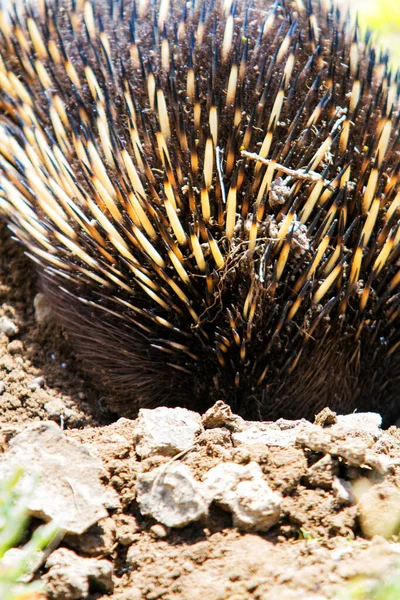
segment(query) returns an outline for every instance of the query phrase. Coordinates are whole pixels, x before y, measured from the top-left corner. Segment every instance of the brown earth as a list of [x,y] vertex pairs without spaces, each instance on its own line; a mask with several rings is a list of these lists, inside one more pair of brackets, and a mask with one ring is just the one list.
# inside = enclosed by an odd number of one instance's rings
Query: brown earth
[[[350,598],[346,584],[359,575],[371,583],[390,575],[398,564],[399,545],[396,536],[387,541],[377,535],[371,540],[365,539],[359,524],[357,504],[340,497],[332,484],[335,475],[346,481],[353,482],[363,477],[380,488],[380,497],[384,500],[386,489],[399,488],[400,435],[395,427],[371,447],[376,455],[392,459],[392,467],[383,476],[367,465],[350,465],[345,460],[303,447],[280,448],[255,445],[251,450],[233,447],[229,430],[221,428],[206,430],[198,440],[195,450],[180,459],[200,475],[224,459],[244,464],[252,460],[259,464],[271,488],[283,495],[283,515],[279,523],[266,534],[243,533],[232,527],[231,517],[220,508],[213,508],[206,520],[179,530],[172,530],[141,516],[135,498],[135,482],[138,469],[149,469],[168,460],[164,457],[155,457],[139,462],[132,440],[133,422],[127,420],[115,426],[107,409],[107,397],[86,380],[63,334],[55,324],[38,325],[35,319],[34,299],[37,293],[33,267],[3,229],[0,244],[0,317],[7,317],[16,327],[14,334],[0,334],[0,429],[3,452],[10,437],[33,421],[53,419],[62,425],[67,435],[86,445],[89,451],[103,460],[108,474],[105,483],[118,492],[122,507],[81,536],[68,536],[61,545],[73,549],[79,556],[105,558],[113,563],[115,587],[112,596],[105,596],[94,587],[87,599],[138,600],[265,600],[303,598],[316,600],[326,598]],[[311,477],[309,469],[325,456],[323,470]],[[126,443],[109,443],[114,432],[125,438]]]

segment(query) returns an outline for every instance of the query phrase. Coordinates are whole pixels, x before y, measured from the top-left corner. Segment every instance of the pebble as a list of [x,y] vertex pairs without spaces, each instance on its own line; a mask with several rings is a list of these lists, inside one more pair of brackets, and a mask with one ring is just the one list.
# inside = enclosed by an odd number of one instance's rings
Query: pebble
[[358,435],[360,431],[369,434],[375,441],[381,437],[383,433],[381,429],[382,421],[381,415],[377,413],[366,412],[364,413],[354,413],[346,415],[338,415],[336,424],[331,427],[330,431],[333,432],[339,431],[347,434],[355,432]]
[[36,391],[38,389],[43,388],[45,383],[45,379],[43,377],[39,376],[40,377],[37,377],[29,383],[28,384],[28,388],[32,390],[32,391]]
[[339,469],[339,462],[329,454],[327,454],[308,468],[306,475],[306,479],[309,485],[313,487],[318,487],[327,490],[331,489],[333,484],[333,480],[336,475],[338,475]]
[[121,514],[116,517],[117,527],[116,535],[119,542],[121,544],[124,546],[130,546],[137,538],[137,534],[140,530],[138,523],[134,516],[125,514]]
[[310,423],[304,419],[290,422],[282,419],[276,422],[266,423],[261,422],[257,423],[251,423],[250,427],[240,432],[236,432],[232,434],[232,439],[234,446],[238,446],[243,445],[248,446],[256,444],[263,444],[270,447],[289,447],[295,445],[298,435],[303,432],[307,434],[308,429],[312,427]]
[[110,561],[102,559],[88,558],[84,558],[65,548],[59,548],[52,553],[46,562],[46,568],[50,570],[43,576],[46,586],[46,597],[50,600],[80,600],[83,598],[88,598],[93,584],[100,591],[110,594],[113,590],[114,586],[113,579],[113,566]]
[[6,386],[4,382],[2,381],[0,381],[0,395],[2,395],[6,390]]
[[44,409],[48,415],[49,420],[58,421],[62,418],[67,420],[76,415],[74,411],[66,406],[62,400],[58,398],[54,398],[56,399],[51,400],[44,405]]
[[18,340],[12,340],[7,346],[7,350],[10,354],[14,355],[15,354],[20,354],[22,353],[24,348],[23,345],[22,341]]
[[155,409],[140,409],[133,433],[133,439],[136,446],[136,452],[140,458],[144,459],[158,454],[165,456],[173,456],[191,447],[195,442],[196,436],[203,430],[200,415],[196,413],[183,408],[173,408],[159,407]]
[[102,557],[111,555],[116,545],[116,527],[114,521],[110,517],[101,520],[90,528],[82,535],[70,535],[65,538],[66,545],[79,554],[92,557]]
[[335,476],[332,483],[332,488],[335,493],[336,497],[342,504],[346,504],[350,505],[354,503],[355,501],[353,494],[352,486],[350,482]]
[[213,501],[232,514],[233,526],[245,531],[260,531],[265,532],[278,522],[281,515],[281,505],[282,499],[280,495],[272,491],[265,480],[260,466],[254,462],[244,465],[231,462],[225,462],[218,465],[210,470],[207,474],[204,481],[204,493],[209,502]]
[[[214,502],[232,514],[233,526],[245,531],[266,531],[276,524],[281,515],[281,496],[273,492],[265,480],[260,466],[254,462],[244,465],[231,462],[222,462],[207,473],[203,482],[196,481],[189,466],[181,463],[173,462],[138,475],[137,486],[137,501],[142,515],[150,516],[166,527],[179,528],[199,520],[208,513],[210,504]],[[152,530],[152,534],[165,537],[166,533],[158,529]]]
[[154,538],[159,539],[165,539],[168,535],[168,530],[166,527],[159,523],[153,525],[150,529],[150,533]]
[[4,333],[8,338],[11,338],[15,336],[17,332],[17,327],[14,322],[7,318],[7,317],[4,316],[0,318],[0,333]]
[[214,428],[225,427],[233,431],[241,431],[246,428],[246,422],[239,416],[233,413],[230,406],[219,400],[209,409],[205,413],[202,418],[202,422],[205,429],[210,429]]
[[57,419],[64,414],[66,407],[64,403],[61,399],[57,398],[52,400],[51,400],[44,405],[44,409],[47,413],[50,419]]
[[208,511],[209,502],[205,498],[202,492],[202,485],[194,479],[191,469],[182,463],[173,462],[155,469],[148,473],[139,474],[137,481],[137,501],[142,515],[152,516],[156,520],[166,526],[180,528],[198,520]]

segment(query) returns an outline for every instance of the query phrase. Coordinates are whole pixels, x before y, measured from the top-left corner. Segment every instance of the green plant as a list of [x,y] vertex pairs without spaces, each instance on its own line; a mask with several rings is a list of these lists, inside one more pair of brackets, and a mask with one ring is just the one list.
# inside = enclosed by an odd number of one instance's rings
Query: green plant
[[363,0],[355,5],[358,10],[359,18],[361,24],[363,28],[367,27],[378,33],[378,44],[381,43],[382,47],[386,46],[390,49],[392,62],[397,67],[400,63],[400,3],[389,0]]
[[335,600],[399,600],[400,596],[400,574],[399,570],[397,570],[389,576],[386,576],[384,580],[372,580],[366,577],[361,577],[357,578],[344,587],[335,598]]
[[12,476],[0,482],[0,600],[26,600],[40,597],[42,586],[41,582],[23,583],[24,576],[29,572],[30,566],[39,552],[45,549],[56,536],[58,532],[57,528],[52,522],[37,528],[28,542],[20,548],[14,561],[5,560],[5,555],[8,550],[15,548],[20,541],[27,527],[29,520],[27,505],[28,499],[33,492],[35,481],[24,476],[23,469],[17,469]]
[[363,11],[361,11],[361,16],[365,15],[365,18],[376,28],[382,31],[387,31],[400,32],[400,5],[392,0],[376,0],[373,2],[369,2],[363,3]]
[[308,531],[305,527],[300,527],[298,531],[298,540],[312,540],[316,539],[314,535]]

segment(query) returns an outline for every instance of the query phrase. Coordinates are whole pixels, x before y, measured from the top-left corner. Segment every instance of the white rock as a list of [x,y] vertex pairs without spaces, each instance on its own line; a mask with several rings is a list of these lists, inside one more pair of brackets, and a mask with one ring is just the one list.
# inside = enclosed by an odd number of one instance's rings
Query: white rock
[[159,407],[155,409],[141,409],[134,429],[133,436],[137,454],[142,458],[146,458],[158,454],[166,456],[173,456],[194,445],[196,434],[202,431],[201,419],[200,415],[196,413],[183,408],[173,408]]
[[92,456],[86,448],[73,440],[69,440],[54,422],[41,422],[23,431],[10,441],[10,448],[0,459],[0,480],[12,474],[18,466],[24,468],[25,476],[22,481],[37,477],[37,482],[33,496],[28,501],[28,509],[30,514],[46,521],[55,520],[59,527],[69,533],[81,534],[92,525],[108,515],[106,506],[118,507],[119,501],[101,484],[100,477],[105,473],[101,460]]
[[291,421],[281,420],[275,423],[252,423],[250,427],[245,430],[240,432],[236,432],[232,434],[232,441],[234,446],[261,444],[268,446],[285,447],[294,446],[298,435],[311,427],[311,423],[305,420]]
[[203,414],[202,419],[203,426],[207,429],[225,427],[233,431],[242,431],[246,429],[247,423],[243,418],[233,413],[231,407],[220,400],[219,400]]
[[91,558],[82,558],[66,548],[60,548],[52,553],[46,563],[46,567],[50,570],[43,577],[46,583],[46,597],[52,600],[79,600],[88,598],[91,590],[91,583],[96,590],[101,590],[110,594],[113,590],[113,567],[110,561]]
[[381,429],[382,422],[382,418],[380,414],[371,412],[366,413],[354,413],[346,415],[337,415],[337,422],[328,429],[332,432],[341,431],[349,433],[353,432],[359,432],[361,431],[370,434],[376,441],[383,433]]
[[281,496],[273,492],[264,479],[260,466],[254,462],[244,465],[229,462],[221,463],[209,471],[204,481],[204,491],[207,499],[210,503],[214,501],[232,514],[234,526],[247,531],[266,531],[278,521],[281,513],[280,509],[281,501]]
[[4,316],[0,318],[0,333],[4,333],[8,338],[11,338],[15,336],[17,332],[17,327],[14,322],[7,318],[7,317]]
[[137,501],[142,514],[152,517],[166,526],[179,528],[198,520],[207,512],[209,504],[204,497],[201,484],[195,480],[189,467],[181,463],[174,462],[153,470],[149,473],[139,474],[137,482]]
[[75,414],[73,410],[66,407],[65,403],[59,398],[54,398],[45,404],[44,407],[49,419],[57,421],[63,418],[67,420],[69,418]]
[[353,504],[355,501],[353,494],[352,486],[350,482],[345,480],[338,477],[333,478],[332,488],[335,494],[337,499],[344,504]]
[[28,386],[31,390],[35,391],[39,389],[44,387],[45,383],[45,379],[43,377],[39,376],[34,379],[29,383],[28,382]]

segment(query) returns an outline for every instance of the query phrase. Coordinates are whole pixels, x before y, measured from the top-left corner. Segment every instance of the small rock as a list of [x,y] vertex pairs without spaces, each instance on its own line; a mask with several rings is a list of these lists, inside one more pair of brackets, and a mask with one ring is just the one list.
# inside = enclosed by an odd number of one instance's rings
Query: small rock
[[203,496],[201,484],[195,480],[189,467],[181,463],[174,462],[153,470],[148,473],[139,474],[137,482],[137,500],[141,513],[151,517],[168,527],[183,527],[192,522],[199,520],[208,510],[208,503]]
[[370,413],[354,413],[346,415],[338,415],[336,424],[330,428],[331,432],[341,431],[348,433],[354,432],[357,433],[362,432],[370,434],[376,441],[383,433],[381,429],[382,421],[381,414],[369,412]]
[[335,493],[337,500],[339,500],[341,504],[347,504],[349,505],[354,504],[355,500],[353,494],[352,487],[351,483],[345,480],[335,476],[332,483],[332,488]]
[[207,410],[202,419],[203,426],[207,429],[219,428],[220,427],[225,427],[233,431],[241,431],[246,428],[246,422],[239,416],[232,413],[230,406],[221,401],[217,401],[211,408]]
[[140,527],[137,522],[134,516],[130,515],[121,514],[115,517],[116,521],[117,528],[116,535],[118,542],[124,546],[129,546],[135,541],[137,532],[140,531]]
[[337,414],[326,406],[322,411],[315,416],[314,424],[323,427],[331,426],[337,423]]
[[306,420],[290,421],[282,419],[274,423],[252,423],[250,427],[241,432],[232,434],[232,439],[234,446],[246,445],[263,444],[267,446],[284,447],[294,446],[299,435],[307,432],[308,428],[313,426]]
[[52,311],[51,306],[46,296],[42,293],[38,293],[35,297],[33,302],[35,311],[35,318],[37,323],[43,325],[47,323],[51,320],[52,316]]
[[306,478],[310,486],[328,490],[332,488],[333,480],[334,476],[338,474],[339,470],[338,461],[332,458],[331,454],[328,454],[322,458],[311,466],[307,471]]
[[15,336],[17,332],[17,327],[14,322],[7,318],[7,317],[4,316],[0,318],[0,333],[4,333],[8,338],[11,338]]
[[39,376],[40,377],[37,377],[28,384],[28,388],[29,388],[33,391],[35,391],[43,387],[45,383],[45,379],[44,378]]
[[106,593],[111,593],[113,590],[113,567],[110,561],[91,558],[82,558],[66,548],[60,548],[53,552],[48,559],[45,566],[49,571],[43,576],[46,586],[46,595],[49,600],[80,600],[88,598],[90,592],[100,590]]
[[160,523],[158,523],[153,525],[150,529],[150,533],[154,538],[159,539],[165,539],[168,535],[168,529]]
[[18,340],[12,340],[7,346],[7,351],[11,354],[13,355],[22,353],[24,349],[22,341]]
[[110,518],[106,518],[93,525],[82,535],[70,535],[65,538],[65,543],[78,552],[91,557],[104,556],[110,555],[115,547],[116,535],[116,529],[114,521]]
[[38,477],[33,496],[28,499],[29,514],[46,521],[54,520],[61,529],[68,533],[81,534],[100,519],[108,516],[106,507],[113,503],[116,508],[119,504],[116,498],[111,497],[110,491],[104,488],[100,478],[105,472],[102,462],[92,456],[86,448],[73,440],[68,439],[58,426],[52,422],[42,422],[29,427],[11,440],[9,450],[0,458],[0,480],[14,472],[17,465],[23,465],[26,477]]
[[[306,447],[315,452],[326,454],[336,454],[337,446],[332,439],[332,436],[330,432],[330,428],[322,428],[318,426],[312,425],[308,431],[299,432],[296,442],[302,447]],[[362,442],[362,450],[360,447],[360,454],[366,450],[367,446]]]
[[254,462],[244,465],[229,462],[221,463],[209,471],[204,481],[205,495],[209,502],[214,501],[226,510],[232,513],[233,525],[245,531],[266,531],[276,524],[280,517],[281,496],[272,491],[264,479],[260,466]]
[[74,411],[66,407],[64,402],[60,398],[56,398],[51,400],[44,405],[44,409],[47,413],[49,419],[58,422],[62,417],[66,420],[76,413]]
[[136,453],[142,458],[147,458],[154,455],[160,454],[166,456],[173,456],[189,448],[194,444],[196,435],[202,431],[201,421],[201,417],[196,413],[183,408],[173,408],[159,407],[155,409],[140,409],[133,434],[134,442],[136,445]]
[[348,465],[358,467],[368,466],[383,474],[389,469],[393,461],[389,456],[375,452],[371,447],[374,443],[373,439],[373,435],[359,430],[345,430],[338,424],[323,429],[318,426],[310,424],[308,429],[299,433],[297,437],[296,442],[300,447],[307,448],[315,452],[326,454],[342,458]]
[[6,390],[6,386],[4,382],[2,381],[0,381],[0,395],[2,395]]

